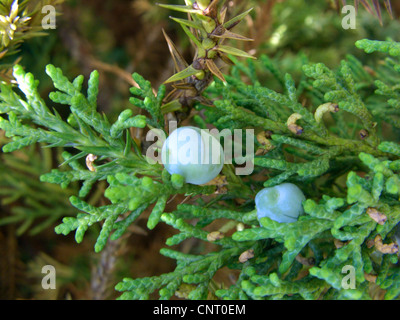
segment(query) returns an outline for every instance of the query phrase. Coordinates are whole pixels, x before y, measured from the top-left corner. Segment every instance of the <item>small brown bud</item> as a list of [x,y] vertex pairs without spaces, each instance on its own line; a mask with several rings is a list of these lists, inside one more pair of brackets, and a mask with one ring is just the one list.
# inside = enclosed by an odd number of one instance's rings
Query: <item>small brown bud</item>
[[217,240],[219,240],[223,238],[224,238],[224,234],[222,232],[218,231],[212,231],[214,232],[210,232],[207,236],[207,240],[213,242]]
[[303,128],[296,124],[292,124],[288,125],[289,130],[293,133],[297,135],[301,135],[303,132],[304,131]]
[[369,273],[364,273],[364,278],[368,281],[372,283],[376,283],[377,275],[367,274]]
[[345,244],[345,243],[335,238],[334,239],[334,244],[337,249],[342,248]]
[[324,115],[324,114],[328,112],[335,113],[339,111],[339,107],[338,104],[329,102],[321,105],[316,109],[314,116],[317,123],[319,123],[321,122]]
[[303,265],[308,266],[313,266],[315,263],[315,259],[313,257],[307,258],[300,256],[302,255],[297,255],[296,257],[296,261],[297,261]]
[[297,135],[299,135],[303,133],[303,128],[295,123],[295,122],[303,117],[301,115],[297,113],[293,113],[288,119],[286,123],[287,126],[289,130],[293,133]]
[[363,129],[359,131],[359,135],[361,139],[364,139],[368,137],[369,135],[368,131],[364,129]]
[[266,132],[265,130],[265,137],[267,138],[271,138],[271,137],[273,133],[271,130],[267,130]]
[[377,209],[369,207],[366,211],[367,214],[375,221],[379,224],[382,225],[386,222],[387,218],[386,215],[385,215],[377,210]]
[[260,148],[256,150],[255,154],[256,156],[265,155],[267,152],[267,150],[263,148]]
[[375,244],[373,239],[369,239],[366,241],[366,245],[368,249],[372,248],[374,245]]
[[95,166],[94,168],[93,163],[97,158],[97,156],[92,154],[88,154],[86,158],[86,165],[90,171],[94,172],[95,170],[96,172]]
[[366,72],[375,77],[376,76],[376,72],[371,68],[367,66],[365,66],[363,67]]
[[270,131],[266,132],[267,131],[262,131],[258,133],[256,137],[258,142],[263,146],[256,151],[256,155],[263,155],[274,148],[274,146],[267,138],[267,134],[269,138],[271,136]]
[[397,253],[399,250],[397,243],[383,244],[381,235],[378,234],[375,238],[374,241],[375,246],[377,250],[384,254],[390,254]]
[[250,259],[254,257],[254,251],[253,249],[249,249],[249,250],[243,252],[239,257],[239,262],[244,263]]

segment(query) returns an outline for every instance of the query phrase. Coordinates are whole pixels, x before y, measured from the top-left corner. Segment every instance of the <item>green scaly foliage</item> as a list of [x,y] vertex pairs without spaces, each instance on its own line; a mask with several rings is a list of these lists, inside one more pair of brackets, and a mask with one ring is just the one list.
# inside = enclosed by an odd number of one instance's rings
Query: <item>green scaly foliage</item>
[[[396,142],[386,141],[381,131],[383,124],[397,114],[400,103],[398,86],[393,79],[399,79],[399,44],[392,41],[382,42],[363,40],[356,44],[367,52],[379,51],[390,56],[379,70],[370,75],[355,57],[349,56],[334,70],[321,63],[313,64],[303,59],[302,75],[296,80],[264,55],[257,61],[241,62],[230,56],[236,64],[222,80],[211,62],[200,73],[189,66],[168,81],[199,80],[208,72],[218,76],[203,94],[214,105],[194,104],[197,111],[204,110],[205,118],[195,118],[200,125],[211,124],[220,129],[238,129],[251,128],[264,134],[271,147],[254,158],[255,171],[249,176],[236,176],[233,171],[234,165],[225,165],[223,172],[227,180],[227,193],[216,195],[208,203],[200,197],[195,204],[180,204],[171,212],[165,212],[166,203],[173,195],[211,195],[217,190],[215,185],[196,186],[184,183],[181,176],[168,174],[160,164],[148,162],[141,149],[130,136],[129,128],[164,128],[163,117],[166,91],[164,85],[154,94],[150,83],[136,73],[133,77],[140,87],[132,89],[132,103],[146,110],[150,116],[134,115],[130,109],[123,110],[114,123],[97,111],[98,74],[95,70],[89,78],[87,91],[83,92],[83,76],[68,80],[58,68],[48,64],[46,71],[57,89],[48,96],[53,102],[69,107],[69,116],[65,119],[47,105],[37,91],[38,82],[20,66],[14,66],[14,74],[19,90],[8,84],[1,84],[0,102],[0,127],[11,140],[3,148],[3,152],[10,152],[39,143],[75,151],[63,153],[63,170],[55,169],[41,176],[42,181],[57,184],[65,188],[75,181],[80,183],[80,190],[68,200],[79,212],[76,216],[66,217],[56,228],[57,233],[68,234],[74,231],[76,241],[81,242],[87,230],[95,223],[102,225],[94,249],[99,253],[107,242],[121,237],[142,213],[154,203],[146,224],[150,230],[162,221],[178,231],[166,241],[166,246],[173,247],[192,237],[211,245],[213,249],[195,253],[183,253],[173,248],[163,248],[160,253],[176,261],[176,269],[169,273],[143,278],[126,278],[116,285],[122,299],[144,299],[153,297],[156,292],[161,299],[168,299],[178,294],[189,299],[205,299],[211,296],[223,299],[371,299],[371,287],[376,286],[385,291],[385,299],[397,299],[400,294],[400,282],[397,251],[392,238],[400,221],[400,147]],[[303,204],[305,213],[294,223],[278,223],[267,218],[258,221],[254,205],[254,195],[263,187],[276,185],[283,182],[293,182],[300,186],[308,198]],[[205,37],[201,44],[194,35],[190,36],[203,59],[215,60],[220,52],[245,57],[249,56],[212,40],[218,46],[212,54],[208,35],[218,26],[207,17],[208,0],[174,8],[196,15],[197,19],[177,22],[196,29]],[[96,208],[85,199],[97,181],[107,181],[104,195],[110,203]],[[227,288],[214,282],[215,274],[224,267],[238,271],[236,283]],[[353,266],[355,271],[355,289],[343,288],[343,266]],[[227,223],[219,230],[224,237],[211,238],[212,223],[219,220]],[[263,85],[263,72],[276,77],[276,90]],[[93,170],[82,165],[81,160],[91,154],[97,156]],[[382,221],[375,219],[368,213],[372,208],[386,218]],[[384,251],[376,240],[379,236],[393,251]],[[381,101],[387,101],[388,108],[380,107],[378,115],[374,106]],[[265,147],[265,141],[254,140],[254,144],[261,150]],[[241,20],[247,12],[229,21],[232,25]],[[380,76],[390,72],[389,81]],[[370,277],[375,277],[375,283],[370,283]]]

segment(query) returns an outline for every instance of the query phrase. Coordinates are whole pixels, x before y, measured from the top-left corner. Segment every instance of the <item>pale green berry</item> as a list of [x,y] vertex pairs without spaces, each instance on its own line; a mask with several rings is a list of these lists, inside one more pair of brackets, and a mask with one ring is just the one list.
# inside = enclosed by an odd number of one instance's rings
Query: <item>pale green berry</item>
[[272,187],[263,189],[257,193],[255,200],[257,215],[259,220],[264,217],[268,217],[273,220],[279,222],[289,223],[297,221],[298,217],[303,213],[303,209],[302,202],[306,199],[302,191],[295,185],[291,183],[285,183]]
[[198,185],[207,183],[216,177],[220,172],[224,163],[224,153],[221,145],[218,140],[207,131],[194,127],[188,126],[186,127],[181,127],[173,131],[164,143],[161,151],[162,161],[167,171],[171,174],[178,174],[184,177],[186,183]]

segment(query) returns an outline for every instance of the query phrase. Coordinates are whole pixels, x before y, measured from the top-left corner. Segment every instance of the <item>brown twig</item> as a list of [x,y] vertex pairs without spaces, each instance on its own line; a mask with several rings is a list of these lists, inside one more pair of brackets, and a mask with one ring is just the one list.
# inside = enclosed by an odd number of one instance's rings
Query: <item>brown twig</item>
[[139,88],[138,84],[136,82],[132,77],[131,73],[130,73],[123,69],[115,65],[111,65],[101,61],[93,57],[90,60],[90,65],[95,69],[115,74],[115,75],[123,80],[130,85]]
[[112,241],[110,239],[101,253],[99,260],[92,270],[91,283],[91,295],[93,300],[104,300],[110,297],[111,293],[110,289],[114,280],[114,272],[118,258],[124,250],[125,239],[127,235]]
[[255,19],[252,19],[250,15],[246,17],[246,19],[249,31],[249,37],[255,40],[251,42],[245,42],[246,50],[247,52],[251,52],[251,50],[256,50],[263,43],[267,40],[269,35],[266,31],[271,27],[272,21],[271,14],[273,8],[277,1],[278,0],[267,0],[266,2],[262,3],[255,8],[256,12]]

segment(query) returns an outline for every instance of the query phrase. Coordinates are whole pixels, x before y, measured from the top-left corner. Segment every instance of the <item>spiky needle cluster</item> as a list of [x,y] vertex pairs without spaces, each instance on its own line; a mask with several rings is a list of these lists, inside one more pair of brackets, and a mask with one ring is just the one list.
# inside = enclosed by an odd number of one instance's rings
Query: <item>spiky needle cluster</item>
[[34,37],[45,35],[41,23],[42,17],[44,15],[41,10],[43,6],[50,5],[54,6],[63,2],[64,0],[25,1],[11,0],[4,0],[0,2],[0,80],[8,82],[12,80],[12,67],[16,62],[12,63],[4,62],[3,58],[16,54],[21,43],[27,39]]
[[220,61],[230,64],[234,64],[228,55],[239,56],[247,58],[254,58],[245,52],[234,47],[228,46],[223,44],[225,39],[232,39],[246,41],[251,41],[253,40],[232,32],[231,29],[239,23],[251,10],[250,9],[227,21],[226,18],[227,7],[221,8],[223,1],[215,0],[203,0],[195,2],[190,0],[186,0],[186,5],[171,5],[161,4],[162,7],[173,10],[188,13],[188,19],[171,18],[175,21],[179,23],[195,48],[195,53],[193,62],[189,65],[183,58],[170,38],[163,32],[166,39],[175,64],[176,73],[164,82],[167,83],[173,83],[173,90],[167,95],[163,108],[170,111],[184,107],[190,107],[194,101],[199,101],[206,104],[211,104],[201,94],[213,80],[213,75],[224,81],[224,77],[218,65]]
[[[354,0],[354,4],[357,10],[360,4],[371,14],[376,14],[381,24],[382,24],[381,4],[380,0],[372,0],[372,6],[369,0]],[[384,0],[382,1],[386,10],[389,14],[392,19],[393,17],[393,12],[390,0]],[[339,3],[340,1],[343,6],[347,5],[347,0],[335,0],[336,6],[339,7]]]

